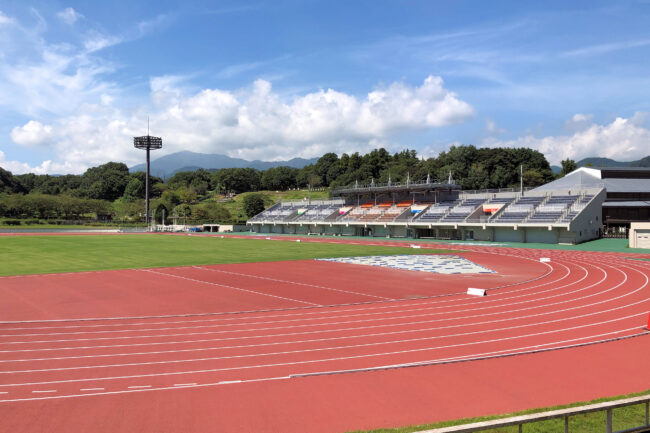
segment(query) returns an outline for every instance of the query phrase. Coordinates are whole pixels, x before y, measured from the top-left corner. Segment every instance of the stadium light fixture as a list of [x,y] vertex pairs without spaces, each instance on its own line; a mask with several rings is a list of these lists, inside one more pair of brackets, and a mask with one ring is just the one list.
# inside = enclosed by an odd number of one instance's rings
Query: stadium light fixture
[[150,216],[149,207],[150,202],[149,201],[150,189],[149,185],[150,181],[150,150],[154,150],[162,148],[162,137],[154,137],[149,135],[149,118],[148,120],[148,128],[146,136],[134,137],[134,147],[140,149],[146,150],[146,167],[145,190],[145,221],[148,225]]

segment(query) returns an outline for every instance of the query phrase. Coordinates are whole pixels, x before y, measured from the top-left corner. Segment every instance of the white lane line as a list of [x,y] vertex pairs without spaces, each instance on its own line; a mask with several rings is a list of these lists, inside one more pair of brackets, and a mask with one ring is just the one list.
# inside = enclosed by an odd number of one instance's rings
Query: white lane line
[[242,380],[229,380],[227,381],[221,381],[217,383],[221,385],[225,384],[229,384],[242,383]]
[[[137,389],[116,391],[102,392],[87,394],[77,394],[53,396],[36,397],[6,400],[0,400],[0,403],[23,401],[29,401],[48,400],[69,398],[84,397],[102,395],[113,395],[130,393],[158,391],[177,389],[181,389],[184,387],[165,386],[167,387]],[[270,377],[242,380],[241,383],[251,383],[272,381],[285,380],[291,379],[291,376],[279,376],[277,377]],[[217,382],[216,382],[214,383],[208,383],[192,385],[191,387],[207,387],[229,385]]]
[[55,390],[32,390],[32,393],[53,393],[58,392]]
[[[168,337],[172,336],[213,334],[235,332],[247,332],[276,329],[281,329],[284,327],[272,327],[268,328],[261,328],[240,330],[174,334],[157,335],[147,336],[105,337],[74,339],[42,340],[28,341],[0,342],[0,344],[19,344],[82,341],[92,341],[126,339]],[[545,298],[538,298],[527,301],[505,304],[499,304],[487,307],[484,305],[505,300],[529,297],[541,293],[556,291],[561,288],[577,284],[588,276],[588,271],[578,265],[586,274],[578,281],[531,294],[514,296],[506,298],[496,299],[491,299],[481,303],[481,307],[462,310],[448,311],[443,311],[439,314],[455,314],[461,312],[478,310],[485,311],[486,308],[499,308],[529,302],[536,302],[540,300],[571,294],[584,290],[593,286],[594,284],[578,290],[563,293]],[[308,319],[297,319],[273,321],[252,322],[235,324],[227,324],[219,325],[224,327],[274,323],[282,323],[311,320],[323,320],[323,318],[310,318]],[[451,306],[428,306],[425,308],[420,308],[405,310],[390,311],[391,314],[397,312],[431,310],[442,309],[456,307],[456,305]],[[368,313],[353,315],[329,316],[327,319],[346,317],[377,315],[385,314],[383,311],[378,313]],[[327,322],[319,324],[313,326],[335,325],[349,323],[356,323],[353,321],[346,321],[342,322]],[[606,279],[607,274],[603,269],[597,267],[605,275],[598,283]],[[112,332],[146,331],[141,329],[139,330],[120,330]],[[470,301],[459,305],[476,305],[476,303]],[[526,290],[549,284],[548,282],[540,285],[527,288]],[[186,327],[191,329],[205,327],[210,327],[209,326]],[[175,327],[167,329],[184,329],[184,327]],[[56,332],[42,335],[58,335]],[[361,320],[355,322],[370,321],[375,319],[369,320]],[[97,332],[101,333],[101,331],[90,331],[91,334]],[[24,334],[25,336],[30,335],[41,335],[39,334]],[[166,328],[158,328],[153,330],[163,330]],[[394,320],[394,317],[388,317],[389,320]],[[313,325],[298,325],[302,327]],[[1,354],[8,351],[0,351]]]
[[280,279],[236,272],[217,269],[208,268],[200,266],[191,266],[194,268],[202,270],[246,277],[259,279],[288,284],[291,284],[333,291],[370,297],[386,300],[396,300],[393,298],[385,297],[366,293],[334,288],[312,284]]
[[0,393],[1,394],[8,394],[8,392],[3,391],[1,392]]
[[[288,311],[304,311],[305,309],[339,307],[346,307],[358,305],[370,305],[370,307],[348,310],[347,311],[369,310],[373,309],[394,308],[401,305],[407,299],[395,299],[383,301],[390,303],[395,302],[399,305],[376,306],[378,302],[362,302],[327,305],[318,305],[314,307],[298,307],[248,311],[224,312],[192,313],[169,315],[139,316],[105,317],[90,318],[37,320],[7,321],[0,321],[0,324],[52,323],[76,322],[111,321],[157,319],[183,317],[217,316],[238,315],[245,313],[255,314],[267,312]],[[10,330],[35,329],[47,329],[85,327],[138,326],[146,323],[134,323],[130,324],[74,325],[55,327],[19,328],[6,328]],[[466,251],[484,254],[513,257],[538,263],[537,255],[533,258],[520,254],[506,254],[499,248],[500,252],[468,249]],[[527,284],[542,279],[552,274],[555,269],[547,263],[542,263],[550,269],[547,273],[535,278],[506,285],[486,288],[492,290]],[[536,286],[509,291],[508,293],[523,291],[560,281],[568,277],[571,271],[559,279]],[[452,302],[455,300],[439,301],[445,295],[424,297],[432,302]],[[216,320],[238,320],[242,317],[210,319],[207,321]],[[310,312],[295,314],[324,314],[320,311]],[[425,301],[415,304],[405,304],[408,305],[426,305]],[[152,323],[155,324],[176,323],[178,322],[168,322]],[[143,269],[129,269],[133,271],[140,271]],[[178,323],[193,322],[191,321],[179,321]],[[425,245],[425,247],[435,249],[435,246],[431,247]],[[279,317],[283,315],[278,315],[270,317]],[[459,291],[458,295],[463,294]]]
[[[78,394],[38,397],[4,400],[0,400],[0,403],[8,402],[23,401],[48,400],[57,399],[83,397],[99,395],[112,395],[139,392],[145,392],[178,389],[183,387],[168,387],[138,389],[95,393],[91,394]],[[531,353],[535,353],[535,349],[544,346],[591,339],[603,335],[610,335],[638,329],[638,327],[619,330],[603,334],[599,334],[551,343],[517,348],[519,352],[507,354],[512,355]],[[429,365],[436,362],[441,363],[447,363],[455,360],[464,361],[471,361],[473,358],[445,358],[435,361],[430,361],[416,362],[404,364],[396,364],[372,367],[377,370],[411,366],[416,367],[420,365]],[[299,373],[288,376],[267,377],[242,380],[240,383],[251,383],[282,380],[292,379],[290,378],[314,375],[313,371],[312,373]],[[568,345],[553,347],[547,350],[556,350],[611,341],[611,338],[577,345]],[[229,385],[226,380],[226,383],[216,382],[193,385],[193,387],[205,387]],[[499,351],[487,353],[500,353],[505,351]]]
[[210,282],[182,276],[156,271],[149,269],[142,269],[141,271],[185,280],[190,281],[216,286],[249,293],[290,301],[315,306],[323,306],[320,304],[314,303],[271,294],[243,288]]
[[95,387],[97,388],[83,388],[79,390],[82,391],[87,392],[98,391],[102,391],[106,388],[99,387]]
[[[291,378],[316,376],[361,371],[371,371],[410,367],[424,366],[449,363],[453,362],[478,360],[523,354],[529,354],[567,348],[583,347],[584,346],[645,335],[649,333],[637,333],[626,336],[616,337],[611,336],[631,331],[639,331],[638,327],[622,329],[604,333],[570,339],[565,340],[503,350],[458,356],[446,358],[440,358],[429,360],[387,365],[349,370],[343,370],[313,373],[297,374],[290,375]],[[590,342],[586,340],[608,336],[607,338]],[[582,343],[576,343],[580,341],[586,341]],[[556,347],[553,345],[561,345]]]
[[[410,329],[398,331],[325,338],[242,345],[213,347],[209,348],[183,349],[115,354],[87,355],[64,357],[42,358],[15,360],[1,360],[0,362],[19,362],[76,359],[159,354],[231,349],[247,348],[288,344],[308,343],[358,338],[362,338],[391,335],[427,331],[431,331],[469,326],[476,326],[543,316],[581,309],[623,298],[639,291],[648,283],[648,277],[632,268],[646,278],[646,283],[638,289],[620,296],[589,304],[580,305],[560,310],[547,311],[526,316],[508,317],[504,319],[469,323],[439,327]],[[462,320],[493,315],[510,314],[522,311],[538,309],[543,306],[535,306],[521,309],[470,316],[447,318],[404,323],[379,325],[363,327],[341,328],[336,332],[352,330],[369,329],[391,326],[390,327],[442,322],[454,320]],[[552,321],[532,324],[536,325],[557,322],[596,315],[631,307],[645,300],[638,302],[579,316],[573,316]],[[313,331],[296,333],[266,335],[263,337],[271,337],[301,335],[332,331]],[[261,338],[257,336],[219,339],[196,340],[193,342],[202,342],[236,340],[251,338]],[[606,291],[596,293],[602,294],[610,291],[622,285],[627,279]],[[544,304],[543,307],[566,303],[575,299],[551,304]],[[595,295],[589,295],[578,299],[585,299]],[[171,344],[176,342],[167,342]]]
[[[80,341],[121,340],[125,339],[152,338],[214,334],[221,334],[263,331],[292,328],[299,328],[369,322],[379,320],[375,318],[371,319],[355,320],[286,326],[233,330],[212,331],[189,333],[155,335],[137,336],[102,337],[94,338],[47,340],[29,341],[0,342],[0,344],[23,344]],[[564,292],[543,298],[538,298],[506,304],[494,305],[486,308],[502,308],[515,305],[536,302],[542,300],[565,296],[586,290],[599,284],[607,278],[608,274],[601,268],[595,265],[603,274],[603,278],[595,283],[570,292]],[[534,306],[527,309],[541,308],[546,306],[572,302],[577,299],[582,299],[607,292],[608,290],[579,298],[574,298],[556,303]],[[471,311],[486,311],[482,302],[478,308],[471,308],[463,310],[445,311],[438,313],[448,315]],[[415,315],[406,315],[385,318],[384,320],[396,320],[433,315],[431,313]],[[585,269],[585,276],[576,282],[540,292],[556,291],[560,288],[576,284],[586,278],[588,274]],[[428,308],[405,310],[403,311],[433,310],[446,307],[426,307]],[[508,313],[513,310],[494,313],[484,313],[480,316]],[[301,321],[301,319],[278,321],[278,323]],[[261,338],[261,336],[232,338],[236,339]],[[527,297],[532,295],[519,295],[507,299]],[[626,278],[617,287],[624,283],[627,279],[627,275],[616,268]],[[276,322],[252,322],[248,324],[263,324]],[[378,314],[379,313],[366,313],[358,316]],[[484,302],[497,302],[497,300]],[[350,317],[348,316],[334,316],[338,317]],[[287,336],[296,334],[283,334]],[[389,324],[379,326],[391,326]]]
[[[6,387],[40,385],[107,380],[127,379],[149,377],[157,377],[188,374],[208,373],[224,371],[247,370],[263,368],[289,366],[321,363],[354,359],[359,359],[403,354],[408,353],[422,352],[486,344],[495,343],[570,331],[578,329],[582,329],[620,321],[647,315],[647,311],[622,317],[599,322],[547,331],[488,340],[482,340],[453,344],[442,346],[399,350],[366,354],[286,362],[228,367],[209,369],[156,373],[150,373],[135,375],[129,375],[106,377],[98,377],[74,379],[65,379],[48,381],[21,383],[0,384],[0,387]],[[638,329],[638,326],[630,329]]]
[[[557,290],[561,288],[577,284],[588,276],[588,271],[580,265],[576,265],[586,273],[580,280],[561,286],[557,286],[540,292],[503,298],[495,298],[482,302],[482,307],[477,309],[485,310],[485,304],[526,297]],[[467,305],[477,305],[472,301],[467,301],[453,305],[441,306],[438,304],[453,302],[452,300],[439,301],[436,306],[428,306],[425,308],[411,309],[411,311],[452,308]],[[563,267],[569,271],[564,276],[556,280],[533,286],[511,291],[510,293],[533,290],[535,288],[555,283],[569,277],[571,270],[562,264],[559,265]],[[362,311],[389,308],[429,305],[430,302],[422,303],[408,304],[385,306],[371,309],[369,308],[364,308],[340,311],[343,313],[350,311]],[[288,320],[253,322],[229,324],[222,324],[218,326],[239,326],[255,324],[278,323],[299,321],[303,319],[293,319]],[[377,312],[352,315],[347,314],[340,316],[332,316],[311,318],[303,320],[321,320],[334,318],[384,314],[384,312]],[[110,332],[133,332],[153,330],[198,328],[210,326],[161,328],[132,330],[125,330],[107,331]],[[32,335],[51,335],[84,334],[102,333],[102,331],[91,331],[87,332],[55,333],[33,334],[23,334],[23,336]],[[69,340],[58,340],[30,341],[24,343],[38,343],[53,342],[76,341],[91,341],[94,339],[71,339]],[[442,314],[448,314],[473,310],[460,310],[449,312],[442,312]],[[0,344],[19,344],[24,342],[0,342]],[[96,338],[93,340],[111,340],[110,336],[101,338]],[[291,314],[285,314],[283,315],[276,315],[271,317],[296,316]],[[498,308],[503,305],[496,305],[494,306],[487,306],[487,308]],[[195,333],[193,334],[178,334],[181,335],[198,335],[207,333]],[[389,313],[408,311],[409,310],[399,310],[397,311],[389,311]],[[299,313],[299,315],[308,314],[322,314],[321,313]],[[132,338],[130,337],[116,337],[115,339]],[[253,318],[267,318],[267,316],[259,316]],[[147,335],[142,338],[152,338]],[[606,276],[606,272],[599,268]],[[3,335],[9,337],[17,335],[15,335]],[[575,292],[567,292],[568,295]],[[165,336],[175,336],[173,334]]]
[[[0,362],[26,362],[77,359],[129,356],[156,355],[160,354],[224,350],[295,344],[314,343],[358,338],[381,337],[390,335],[432,331],[473,326],[485,325],[503,322],[526,319],[555,314],[586,308],[619,299],[633,294],[644,288],[642,287],[633,291],[621,296],[590,304],[580,305],[560,310],[547,311],[526,316],[509,317],[502,319],[437,327],[421,328],[365,334],[347,335],[336,337],[287,341],[242,345],[207,347],[188,349],[180,349],[161,351],[140,352],[63,357],[5,360]],[[433,338],[443,338],[461,336],[479,333],[486,333],[532,326],[537,326],[564,321],[593,316],[632,307],[646,301],[644,298],[643,300],[617,307],[576,316],[565,317],[551,321],[530,323],[513,327],[485,330],[474,333],[437,336]],[[400,326],[468,319],[490,315],[511,313],[531,309],[535,309],[540,307],[530,307],[523,309],[489,314],[412,322],[400,324],[380,325],[365,327],[339,329],[338,331],[364,329],[391,326]],[[410,339],[385,342],[374,344],[384,344],[414,341]],[[295,333],[293,334],[277,334],[263,337],[270,337],[290,335],[301,335],[310,333]],[[103,367],[122,366],[120,365],[110,365]],[[343,347],[358,347],[362,345]]]
[[178,384],[174,384],[173,386],[178,387],[186,387],[195,386],[198,384],[196,383],[182,383]]
[[149,385],[136,385],[132,386],[128,386],[128,389],[137,389],[146,388],[150,388],[153,386]]
[[[650,299],[643,299],[634,303],[614,308],[609,310],[593,312],[579,316],[564,317],[544,322],[528,323],[515,326],[452,334],[431,336],[407,339],[383,341],[368,343],[294,350],[288,351],[258,353],[200,358],[132,363],[82,366],[50,368],[26,370],[6,371],[0,371],[0,374],[10,374],[78,370],[105,368],[112,368],[155,365],[173,364],[210,361],[229,359],[234,359],[297,354],[335,350],[354,349],[358,348],[436,340],[499,332],[530,327],[537,327],[588,317],[626,308],[650,301]],[[433,330],[453,328],[467,326],[462,324],[438,328],[433,328]],[[562,328],[554,332],[559,332],[565,329],[575,329],[573,328]],[[612,321],[603,321],[595,324],[609,323]],[[428,350],[436,350],[438,347],[429,347]],[[627,316],[626,318],[635,317],[641,314]],[[479,340],[473,344],[480,344]],[[489,341],[501,341],[499,339]]]

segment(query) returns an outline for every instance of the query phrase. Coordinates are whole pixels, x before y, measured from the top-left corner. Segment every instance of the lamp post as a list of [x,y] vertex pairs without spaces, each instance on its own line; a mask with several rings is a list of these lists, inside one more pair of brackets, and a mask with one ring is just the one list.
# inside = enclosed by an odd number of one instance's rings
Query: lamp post
[[134,137],[134,147],[140,149],[146,150],[146,167],[145,190],[145,200],[146,204],[145,213],[146,223],[149,224],[149,199],[150,189],[149,185],[150,179],[150,150],[154,150],[162,148],[162,139],[159,137],[154,137],[149,135],[149,126],[147,136]]

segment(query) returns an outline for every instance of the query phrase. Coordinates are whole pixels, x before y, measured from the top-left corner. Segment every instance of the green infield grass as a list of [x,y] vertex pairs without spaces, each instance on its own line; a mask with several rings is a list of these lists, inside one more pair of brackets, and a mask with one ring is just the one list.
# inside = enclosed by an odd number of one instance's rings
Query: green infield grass
[[274,261],[353,256],[408,254],[450,252],[443,250],[420,250],[370,245],[354,245],[280,241],[261,239],[238,239],[196,235],[125,234],[121,235],[60,235],[0,236],[0,276],[12,275],[136,268]]

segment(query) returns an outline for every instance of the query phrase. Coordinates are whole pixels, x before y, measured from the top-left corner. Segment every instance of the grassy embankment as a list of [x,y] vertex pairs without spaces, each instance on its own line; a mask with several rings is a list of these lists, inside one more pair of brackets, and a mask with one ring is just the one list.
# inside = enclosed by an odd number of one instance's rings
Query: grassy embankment
[[[229,211],[233,219],[241,219],[245,221],[247,219],[243,207],[243,201],[246,196],[252,194],[262,194],[265,198],[265,206],[268,207],[281,200],[304,200],[308,195],[308,190],[292,190],[288,191],[267,191],[251,192],[239,194],[233,198],[233,200],[221,203]],[[311,191],[311,200],[321,200],[329,198],[329,190],[326,189],[321,191]]]
[[[230,212],[233,221],[239,221],[243,222],[247,219],[243,207],[243,198],[250,194],[262,194],[265,198],[265,206],[268,207],[280,200],[302,200],[308,196],[308,190],[292,190],[288,191],[264,191],[243,193],[236,196],[231,200],[223,202],[211,197],[198,203],[211,202],[218,202],[222,205]],[[5,220],[11,220],[15,221],[18,219],[12,218],[0,219],[0,229],[77,229],[81,230],[89,228],[116,228],[124,226],[131,227],[145,226],[145,223],[137,224],[131,223],[125,224],[117,220],[110,223],[104,223],[90,222],[77,225],[64,225],[50,224],[45,220],[41,220],[37,224],[35,219],[17,220],[22,223],[19,225],[6,224]],[[329,189],[325,189],[321,191],[312,191],[311,196],[312,200],[320,200],[329,198]],[[223,222],[228,223],[223,221],[215,221],[215,223]]]

